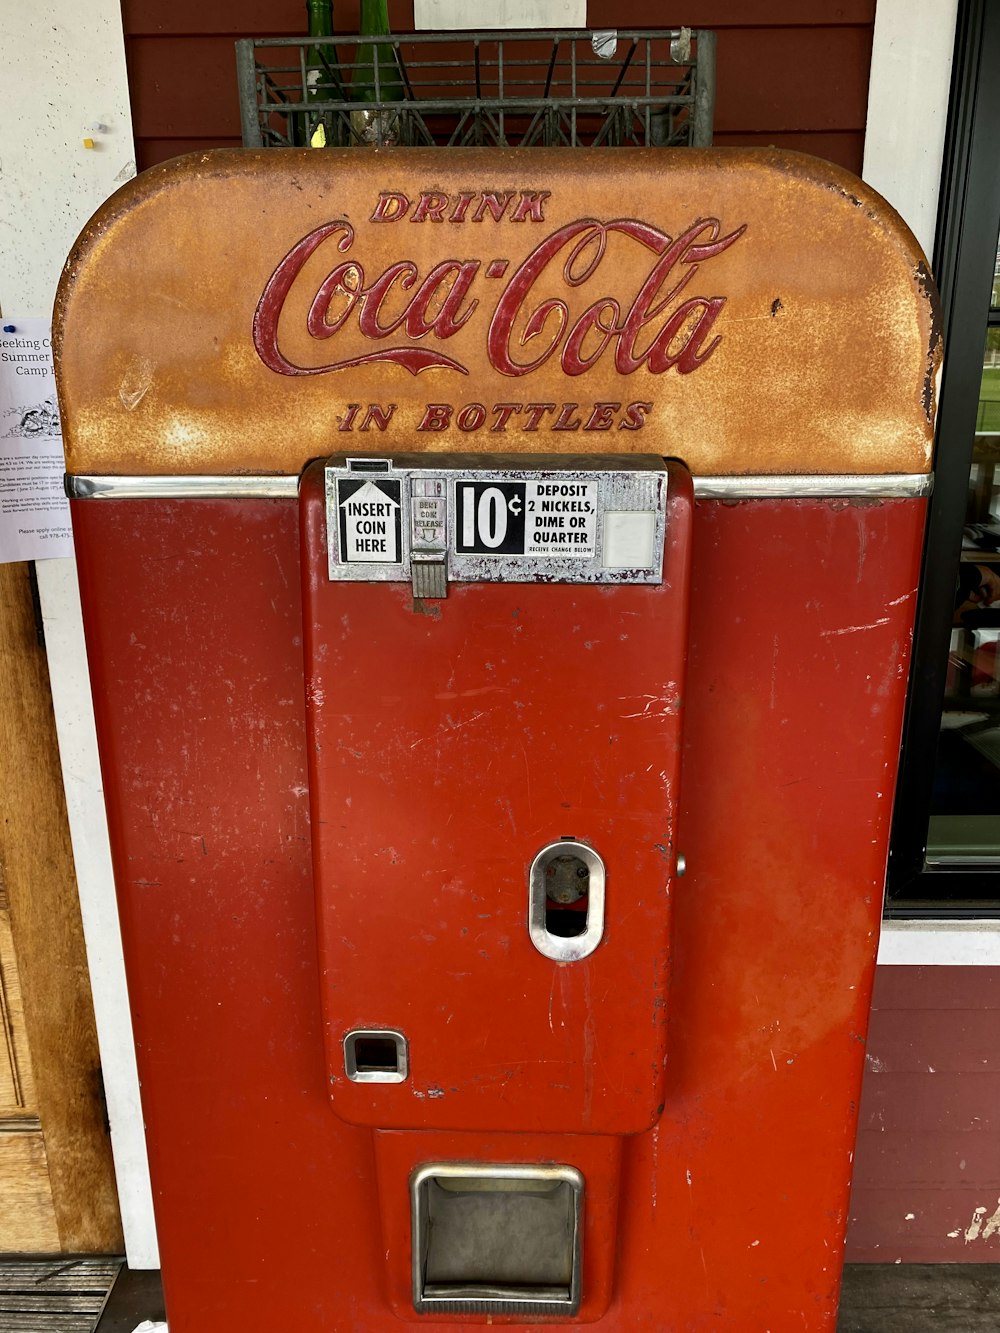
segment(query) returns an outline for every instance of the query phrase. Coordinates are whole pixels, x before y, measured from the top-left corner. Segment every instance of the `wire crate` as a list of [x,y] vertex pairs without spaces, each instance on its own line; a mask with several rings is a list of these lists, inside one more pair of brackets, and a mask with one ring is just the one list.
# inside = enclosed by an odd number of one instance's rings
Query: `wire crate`
[[348,35],[317,39],[244,39],[236,42],[243,142],[247,147],[384,145],[520,147],[525,146],[704,146],[711,145],[715,82],[715,36],[711,31],[682,29],[650,31],[438,32],[379,37]]

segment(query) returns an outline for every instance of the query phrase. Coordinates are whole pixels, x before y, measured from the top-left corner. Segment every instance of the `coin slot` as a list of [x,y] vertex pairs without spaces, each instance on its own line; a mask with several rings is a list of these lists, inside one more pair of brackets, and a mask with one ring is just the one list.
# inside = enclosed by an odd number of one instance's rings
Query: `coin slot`
[[348,1078],[355,1082],[371,1082],[392,1083],[405,1081],[408,1073],[408,1051],[405,1037],[396,1030],[355,1030],[347,1034],[344,1040],[345,1066]]

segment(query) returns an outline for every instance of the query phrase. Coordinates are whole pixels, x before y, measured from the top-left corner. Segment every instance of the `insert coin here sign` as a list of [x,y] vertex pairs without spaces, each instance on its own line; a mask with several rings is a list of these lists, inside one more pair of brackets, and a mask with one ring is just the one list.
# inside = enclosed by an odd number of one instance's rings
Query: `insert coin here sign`
[[338,479],[337,493],[341,560],[348,562],[397,564],[401,562],[401,482],[397,479],[363,477],[356,479]]
[[526,556],[549,555],[592,559],[596,552],[597,517],[599,510],[598,484],[593,481],[555,478],[515,482],[471,481],[456,482],[456,523],[455,548],[457,552],[485,555]]

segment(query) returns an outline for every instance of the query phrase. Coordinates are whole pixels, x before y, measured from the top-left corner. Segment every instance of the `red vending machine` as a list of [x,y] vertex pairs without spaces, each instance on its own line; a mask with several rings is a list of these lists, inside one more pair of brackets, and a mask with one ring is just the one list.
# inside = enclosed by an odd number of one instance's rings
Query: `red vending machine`
[[833,1330],[928,480],[937,370],[934,298],[922,258],[897,216],[862,183],[829,165],[790,154],[682,151],[202,153],[147,172],[103,206],[71,254],[57,304],[57,358],[71,495],[171,1333],[388,1333],[403,1321],[435,1331],[587,1324],[606,1332]]

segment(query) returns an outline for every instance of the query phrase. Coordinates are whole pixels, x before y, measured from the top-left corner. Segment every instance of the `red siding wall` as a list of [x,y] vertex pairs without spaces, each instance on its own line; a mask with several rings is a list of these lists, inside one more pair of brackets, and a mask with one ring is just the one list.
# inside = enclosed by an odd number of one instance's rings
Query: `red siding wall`
[[868,1046],[868,1067],[863,1091],[848,1244],[848,1260],[867,1262],[1000,1262],[1000,968],[887,966],[877,971]]
[[[813,153],[859,172],[861,168],[875,0],[815,0],[807,6],[792,0],[694,0],[675,9],[651,0],[589,0],[588,23],[591,27],[654,27],[682,23],[715,29],[718,35],[716,142],[724,146],[781,146]],[[238,36],[301,35],[306,25],[304,0],[139,0],[124,0],[123,11],[138,165],[142,168],[204,146],[238,146],[240,133],[233,43]],[[336,0],[335,21],[338,31],[357,31],[358,0]],[[412,0],[388,0],[393,31],[412,31]]]

